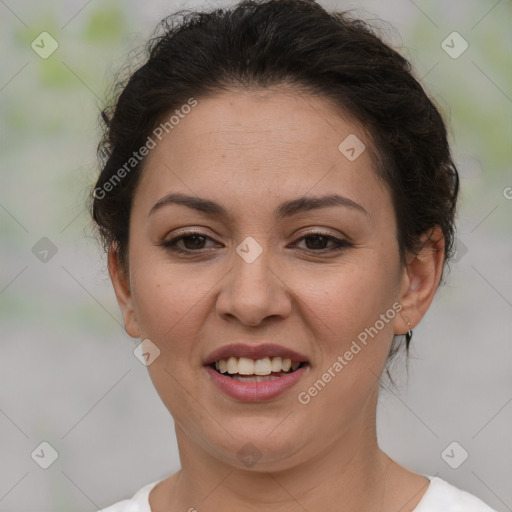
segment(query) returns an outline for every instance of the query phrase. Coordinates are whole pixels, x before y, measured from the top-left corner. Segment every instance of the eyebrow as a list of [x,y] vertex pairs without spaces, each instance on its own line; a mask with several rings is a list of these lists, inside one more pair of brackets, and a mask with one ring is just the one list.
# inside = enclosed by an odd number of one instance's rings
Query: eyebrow
[[[346,197],[336,194],[319,197],[302,197],[284,202],[277,207],[274,213],[276,218],[280,220],[293,216],[299,213],[324,208],[336,206],[340,206],[349,208],[369,216],[371,215],[358,203]],[[160,209],[165,206],[173,204],[183,205],[189,208],[214,216],[228,218],[230,217],[229,212],[220,204],[212,200],[180,193],[171,193],[158,200],[151,209],[148,216],[153,214]]]

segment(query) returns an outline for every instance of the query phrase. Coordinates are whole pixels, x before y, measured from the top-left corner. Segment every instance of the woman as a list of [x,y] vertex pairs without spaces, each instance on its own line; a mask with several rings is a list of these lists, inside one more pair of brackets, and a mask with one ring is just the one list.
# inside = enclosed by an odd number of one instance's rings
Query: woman
[[156,389],[174,419],[182,469],[160,481],[147,484],[132,497],[103,510],[110,512],[134,510],[144,512],[245,510],[284,511],[491,511],[481,500],[439,478],[415,473],[389,458],[377,445],[376,410],[380,376],[404,339],[407,350],[414,329],[428,310],[452,253],[459,181],[440,114],[411,73],[409,63],[377,37],[364,23],[305,0],[242,1],[232,9],[187,15],[178,25],[173,17],[163,21],[164,34],[150,41],[147,62],[131,75],[111,109],[104,110],[105,132],[100,148],[102,170],[93,192],[92,214],[107,249],[110,274],[128,335],[143,340],[139,351]]

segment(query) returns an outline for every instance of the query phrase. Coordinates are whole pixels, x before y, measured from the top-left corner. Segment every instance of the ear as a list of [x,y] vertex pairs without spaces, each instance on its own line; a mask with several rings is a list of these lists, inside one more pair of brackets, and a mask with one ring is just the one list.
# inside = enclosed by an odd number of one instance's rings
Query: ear
[[417,325],[425,314],[433,299],[441,278],[444,259],[445,240],[441,228],[437,226],[421,236],[423,247],[417,255],[409,253],[407,257],[407,264],[403,271],[400,292],[399,301],[403,308],[396,317],[395,326],[395,334],[403,334]]
[[140,333],[133,304],[132,293],[131,293],[129,276],[122,268],[119,261],[119,257],[116,244],[112,244],[108,252],[108,269],[118,303],[122,312],[125,329],[128,334],[134,338],[140,338]]

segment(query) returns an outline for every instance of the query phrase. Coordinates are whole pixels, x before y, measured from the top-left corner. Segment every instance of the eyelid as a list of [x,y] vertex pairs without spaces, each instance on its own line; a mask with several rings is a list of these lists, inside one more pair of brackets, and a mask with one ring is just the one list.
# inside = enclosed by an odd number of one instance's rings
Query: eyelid
[[[322,249],[318,250],[310,249],[299,249],[300,252],[307,252],[310,254],[316,254],[320,255],[324,254],[340,252],[355,245],[346,237],[340,238],[332,234],[317,228],[317,229],[311,229],[305,232],[300,233],[294,236],[295,242],[296,243],[307,237],[316,236],[322,237],[335,245],[329,249]],[[214,241],[212,237],[200,231],[192,229],[188,229],[177,233],[170,239],[158,244],[163,247],[174,252],[189,255],[200,255],[208,252],[212,249],[200,249],[196,250],[186,249],[181,249],[175,246],[184,238],[196,235]]]
[[[300,236],[301,237],[312,235],[316,235],[328,237],[336,238],[340,239],[340,237],[345,241],[350,242],[350,238],[342,233],[336,234],[327,231],[329,228],[316,227],[318,228],[310,228],[306,231],[297,230],[297,232],[293,234],[291,238],[295,239]],[[172,238],[169,241],[176,239],[178,237],[183,236],[198,235],[210,238],[213,237],[201,230],[208,229],[200,225],[187,228],[182,228],[185,230],[179,230],[173,234]],[[219,236],[216,232],[214,235],[213,236]]]

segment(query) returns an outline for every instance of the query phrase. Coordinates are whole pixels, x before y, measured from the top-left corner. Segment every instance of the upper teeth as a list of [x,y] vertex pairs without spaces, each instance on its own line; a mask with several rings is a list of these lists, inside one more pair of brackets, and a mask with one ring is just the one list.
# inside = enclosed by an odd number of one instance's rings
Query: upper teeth
[[247,375],[268,375],[274,372],[289,371],[290,369],[295,370],[300,366],[300,363],[295,363],[292,365],[291,359],[287,358],[283,359],[280,357],[265,358],[256,360],[244,357],[239,358],[235,357],[230,357],[227,359],[222,359],[215,362],[216,369],[223,373]]

